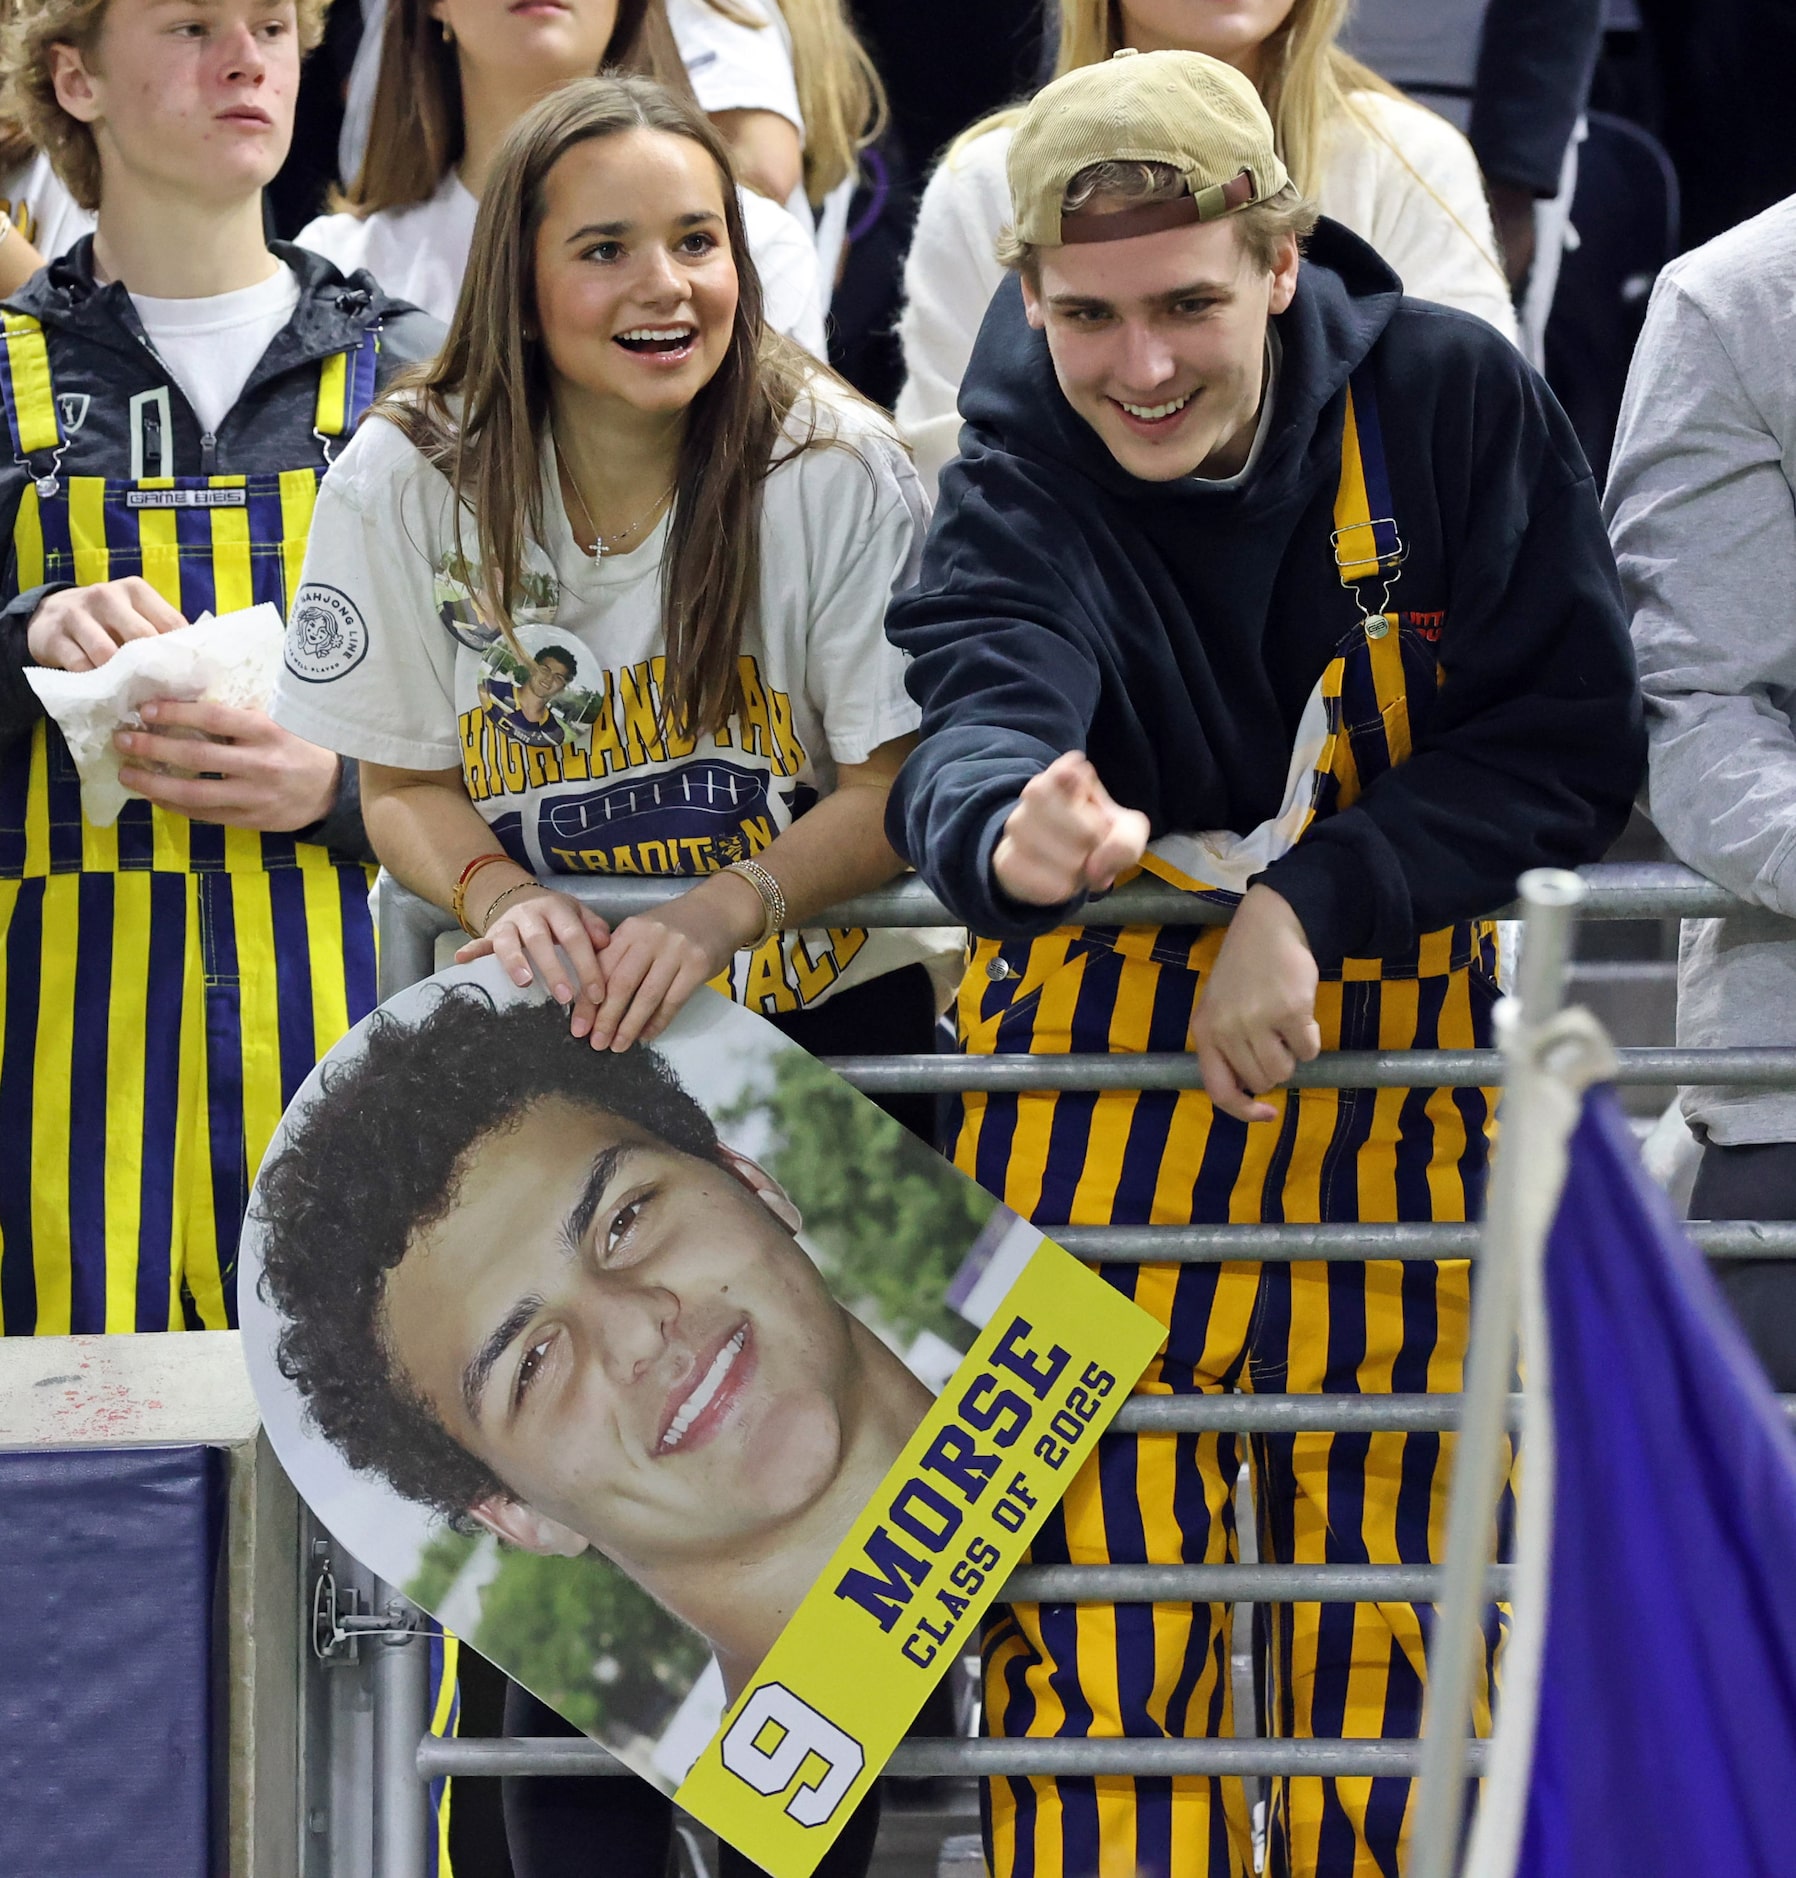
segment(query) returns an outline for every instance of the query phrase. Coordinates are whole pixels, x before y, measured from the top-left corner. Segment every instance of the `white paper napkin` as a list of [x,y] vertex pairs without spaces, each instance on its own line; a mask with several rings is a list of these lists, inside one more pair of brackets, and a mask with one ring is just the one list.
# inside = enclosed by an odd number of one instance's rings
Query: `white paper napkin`
[[97,827],[111,826],[132,794],[118,781],[122,758],[112,738],[120,728],[143,729],[141,706],[156,700],[206,701],[244,709],[265,709],[272,697],[282,657],[284,626],[277,608],[265,603],[222,616],[205,615],[181,629],[124,643],[103,667],[79,673],[30,666],[24,674],[46,711],[61,729],[80,776],[83,815]]

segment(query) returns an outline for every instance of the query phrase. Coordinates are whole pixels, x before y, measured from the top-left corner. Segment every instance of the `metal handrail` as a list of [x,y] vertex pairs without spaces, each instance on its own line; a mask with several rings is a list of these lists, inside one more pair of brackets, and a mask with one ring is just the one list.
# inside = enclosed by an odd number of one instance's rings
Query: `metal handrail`
[[[1414,1777],[1420,1768],[1421,1743],[1413,1739],[1147,1738],[1009,1738],[906,1739],[884,1764],[884,1774],[901,1778],[1091,1775]],[[596,1741],[566,1736],[493,1739],[425,1736],[418,1749],[417,1771],[419,1778],[620,1775],[632,1771]],[[1467,1772],[1483,1772],[1488,1742],[1468,1742]]]
[[[1002,1602],[1153,1604],[1176,1603],[1429,1603],[1439,1597],[1444,1569],[1433,1565],[1228,1563],[1163,1565],[1113,1564],[1029,1566],[1014,1572],[999,1595]],[[1506,1565],[1491,1566],[1492,1597],[1508,1598],[1513,1568]]]
[[[1600,864],[1579,870],[1589,889],[1580,916],[1599,919],[1686,918],[1717,917],[1742,910],[1746,903],[1690,869],[1674,863]],[[1226,924],[1233,908],[1145,875],[1107,894],[1091,898],[1068,922],[1100,926]],[[819,927],[913,928],[963,924],[919,877],[911,874],[833,905],[810,922]],[[691,876],[668,877],[557,875],[554,883],[615,920],[655,908],[694,885]],[[1519,903],[1491,910],[1493,917],[1519,917]]]
[[[1057,1244],[1082,1259],[1094,1262],[1198,1264],[1288,1260],[1361,1262],[1370,1259],[1438,1261],[1478,1256],[1478,1227],[1473,1223],[1415,1223],[1259,1225],[1055,1226],[1047,1229]],[[1695,1245],[1710,1259],[1796,1260],[1796,1221],[1687,1221],[1685,1229]]]
[[[1233,1392],[1168,1395],[1148,1394],[1131,1396],[1120,1408],[1111,1427],[1122,1433],[1235,1433],[1280,1435],[1321,1432],[1374,1432],[1433,1433],[1454,1431],[1460,1426],[1461,1398],[1458,1394],[1256,1394]],[[1510,1395],[1507,1411],[1511,1428],[1520,1427],[1522,1396]],[[1796,1394],[1777,1398],[1787,1416],[1796,1421]]]
[[[1581,917],[1608,920],[1719,917],[1749,909],[1749,905],[1688,868],[1672,863],[1599,864],[1580,870],[1588,890]],[[384,874],[381,879],[381,991],[383,997],[432,973],[435,936],[457,930],[449,915]],[[1068,915],[1068,923],[1099,925],[1200,925],[1225,923],[1232,909],[1144,876]],[[911,875],[840,903],[815,916],[814,926],[912,928],[962,924],[919,877]],[[645,878],[557,875],[554,884],[614,922],[666,903],[694,885],[690,877]],[[1511,917],[1516,908],[1498,909],[1497,917]]]
[[[821,1060],[852,1085],[867,1094],[1049,1091],[1176,1091],[1203,1087],[1200,1059],[1188,1051],[1129,1054],[910,1055],[830,1057]],[[1301,1088],[1499,1087],[1504,1078],[1500,1054],[1494,1050],[1421,1050],[1328,1053],[1298,1066],[1283,1086]],[[1625,1084],[1778,1088],[1796,1084],[1796,1048],[1677,1049],[1636,1047],[1616,1050],[1620,1066],[1616,1081]]]

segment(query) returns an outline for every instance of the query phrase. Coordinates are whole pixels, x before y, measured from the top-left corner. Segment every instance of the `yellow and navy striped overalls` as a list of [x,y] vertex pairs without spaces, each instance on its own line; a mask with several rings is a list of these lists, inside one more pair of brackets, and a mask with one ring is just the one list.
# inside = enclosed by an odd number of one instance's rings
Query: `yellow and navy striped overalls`
[[[1480,1089],[1303,1090],[1269,1095],[1280,1119],[1248,1127],[1216,1111],[1203,1091],[991,1094],[967,1096],[955,1162],[1014,1208],[1045,1225],[1465,1220],[1482,1202],[1492,1097]],[[1467,1262],[1104,1265],[1104,1275],[1167,1325],[1167,1345],[1139,1386],[1147,1394],[1455,1391],[1460,1385],[1470,1287]],[[992,1735],[1213,1736],[1231,1732],[1228,1607],[1065,1605],[997,1607],[985,1639],[985,1706]],[[1067,928],[1028,943],[976,942],[957,1006],[963,1048],[974,1054],[1180,1051],[1225,928]],[[1387,604],[1401,560],[1371,388],[1356,376],[1348,397],[1335,516],[1336,563],[1359,612],[1318,684],[1316,756],[1287,832],[1349,805],[1410,750],[1408,700],[1438,683],[1434,652]],[[1252,1869],[1242,1787],[1233,1780],[1106,1777],[993,1780],[987,1825],[994,1878],[1238,1878]],[[1259,1557],[1283,1563],[1428,1562],[1441,1556],[1450,1437],[1375,1433],[1251,1437]],[[1222,1563],[1237,1558],[1234,1491],[1244,1449],[1235,1435],[1108,1435],[1035,1542],[1035,1563]],[[1412,1605],[1314,1604],[1256,1610],[1259,1693],[1267,1732],[1284,1736],[1406,1736],[1419,1732],[1425,1619]],[[1494,930],[1482,921],[1428,934],[1404,957],[1347,960],[1323,974],[1316,1009],[1325,1049],[1463,1048],[1486,1044],[1497,989]],[[1408,1781],[1304,1778],[1274,1783],[1265,1868],[1277,1877],[1395,1874],[1410,1796]],[[1211,895],[1217,875],[1193,876],[1201,839],[1173,839],[1147,855],[1148,870]],[[1488,1636],[1483,1723],[1499,1634]],[[1358,598],[1365,584],[1384,584],[1376,611]]]
[[[59,731],[44,719],[0,757],[0,1333],[37,1334],[223,1328],[235,1322],[234,1257],[251,1179],[283,1109],[315,1062],[376,1001],[368,869],[293,837],[204,824],[133,799],[110,829],[83,820],[77,775]],[[32,317],[5,314],[0,385],[15,456],[30,472],[12,533],[18,591],[56,581],[86,585],[140,574],[189,619],[271,601],[285,613],[298,583],[322,463],[269,474],[136,479],[60,474],[64,436],[43,328]],[[379,333],[370,327],[358,346],[322,362],[315,419],[322,454],[352,427],[374,396]]]

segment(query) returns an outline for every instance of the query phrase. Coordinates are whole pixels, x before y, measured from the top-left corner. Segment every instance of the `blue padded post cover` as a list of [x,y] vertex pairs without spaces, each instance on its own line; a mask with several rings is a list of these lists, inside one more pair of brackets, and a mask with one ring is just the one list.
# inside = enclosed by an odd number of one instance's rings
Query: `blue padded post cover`
[[223,1457],[216,1449],[198,1447],[0,1453],[0,1872],[8,1878],[202,1878],[208,1869],[213,1593],[221,1525]]

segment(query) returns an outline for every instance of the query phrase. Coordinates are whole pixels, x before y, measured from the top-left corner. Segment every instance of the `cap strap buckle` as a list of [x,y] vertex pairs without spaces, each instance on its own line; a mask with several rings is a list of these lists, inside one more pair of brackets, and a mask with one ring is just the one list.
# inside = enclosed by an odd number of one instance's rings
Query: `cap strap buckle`
[[1259,199],[1259,191],[1252,169],[1244,167],[1236,176],[1223,183],[1211,185],[1194,193],[1198,219],[1204,222],[1214,220],[1252,204]]

